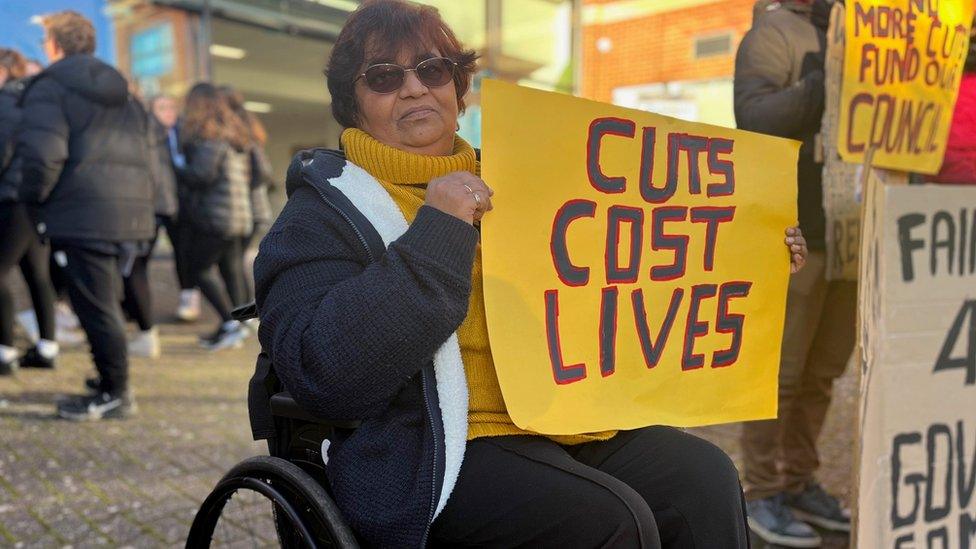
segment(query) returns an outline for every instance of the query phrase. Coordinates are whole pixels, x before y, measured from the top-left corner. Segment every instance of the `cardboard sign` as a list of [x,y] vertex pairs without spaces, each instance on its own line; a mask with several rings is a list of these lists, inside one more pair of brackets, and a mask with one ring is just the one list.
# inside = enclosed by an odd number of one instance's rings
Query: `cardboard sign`
[[860,340],[864,359],[862,371],[857,539],[857,547],[976,547],[976,187],[890,186],[873,177],[869,178],[859,288]]
[[496,191],[493,211],[485,219],[482,232],[486,310],[492,353],[507,408],[517,426],[545,434],[573,434],[660,424],[690,426],[771,417],[776,414],[778,369],[790,256],[783,242],[785,228],[796,224],[796,142],[685,121],[488,80],[484,86],[483,177]]
[[861,183],[862,165],[845,162],[840,158],[838,147],[839,126],[841,117],[841,94],[845,48],[845,10],[843,4],[837,3],[833,7],[827,38],[825,65],[825,106],[821,131],[824,153],[823,182],[823,203],[825,214],[825,236],[827,256],[827,279],[832,280],[857,280],[857,259],[860,249],[860,225],[862,188]]
[[846,18],[846,48],[839,131],[840,154],[846,162],[862,163],[868,150],[875,147],[874,165],[907,172],[937,173],[942,164],[950,124],[967,53],[973,12],[973,0],[848,0]]

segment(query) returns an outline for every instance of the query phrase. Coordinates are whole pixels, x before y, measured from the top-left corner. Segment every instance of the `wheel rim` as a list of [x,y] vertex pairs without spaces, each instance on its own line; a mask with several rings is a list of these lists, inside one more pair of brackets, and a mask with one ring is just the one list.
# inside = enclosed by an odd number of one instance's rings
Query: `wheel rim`
[[209,540],[209,547],[220,548],[278,547],[293,548],[316,548],[313,536],[302,518],[302,513],[291,504],[283,493],[277,489],[271,481],[249,477],[228,480],[219,484],[203,504],[191,530],[190,540]]

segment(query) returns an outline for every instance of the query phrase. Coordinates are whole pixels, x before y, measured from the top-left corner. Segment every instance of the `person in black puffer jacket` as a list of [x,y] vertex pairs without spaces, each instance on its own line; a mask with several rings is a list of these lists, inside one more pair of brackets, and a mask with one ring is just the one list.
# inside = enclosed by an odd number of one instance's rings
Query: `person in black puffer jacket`
[[[187,162],[178,174],[188,193],[185,207],[181,214],[193,229],[193,237],[187,245],[188,268],[192,284],[197,286],[220,316],[221,323],[214,333],[200,339],[203,345],[212,350],[236,346],[246,337],[246,331],[231,316],[232,306],[245,299],[242,240],[254,230],[250,196],[250,139],[248,129],[233,112],[214,86],[208,83],[199,83],[192,88],[187,96],[181,131],[182,148]],[[225,285],[214,270],[218,265],[225,274]]]
[[96,419],[127,416],[134,410],[128,389],[128,358],[121,306],[121,276],[154,233],[153,192],[150,175],[147,112],[128,92],[127,80],[115,69],[94,57],[95,39],[93,24],[77,12],[65,11],[43,17],[45,51],[53,64],[34,78],[22,97],[23,118],[17,139],[16,154],[22,169],[21,197],[28,205],[37,209],[37,232],[51,241],[54,251],[62,251],[67,260],[64,269],[69,297],[87,335],[100,379],[96,393],[58,403],[59,416],[69,419]]
[[[13,155],[15,132],[20,123],[21,113],[17,104],[28,82],[24,77],[26,65],[24,58],[14,50],[0,48],[0,236],[0,339],[0,375],[9,375],[18,367],[53,367],[59,349],[55,339],[54,292],[49,273],[49,249],[40,239],[34,230],[26,207],[18,201],[20,181],[20,167]],[[38,323],[39,341],[22,358],[13,345],[15,316],[13,295],[8,284],[9,274],[18,264],[30,291]]]

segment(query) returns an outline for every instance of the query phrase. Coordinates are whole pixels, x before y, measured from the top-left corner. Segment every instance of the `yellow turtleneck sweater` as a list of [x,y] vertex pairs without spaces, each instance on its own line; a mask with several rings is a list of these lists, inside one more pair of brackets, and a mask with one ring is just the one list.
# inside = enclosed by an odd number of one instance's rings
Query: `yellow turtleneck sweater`
[[[430,180],[458,171],[468,171],[479,176],[480,168],[474,149],[460,137],[455,137],[453,154],[445,156],[431,156],[408,153],[381,143],[359,129],[346,129],[341,136],[341,142],[348,160],[365,170],[378,180],[401,210],[408,223],[412,223],[425,200],[426,188]],[[483,293],[481,250],[478,244],[472,274],[472,286],[468,314],[457,331],[469,391],[468,418],[468,440],[489,436],[526,435],[536,434],[516,427],[508,414],[497,378],[489,345]],[[567,436],[548,436],[559,444],[575,444],[612,438],[616,431]]]

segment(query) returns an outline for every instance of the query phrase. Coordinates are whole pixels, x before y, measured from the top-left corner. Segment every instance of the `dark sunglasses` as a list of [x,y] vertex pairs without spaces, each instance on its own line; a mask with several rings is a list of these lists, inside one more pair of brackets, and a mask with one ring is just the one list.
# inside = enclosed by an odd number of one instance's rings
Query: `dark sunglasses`
[[441,57],[434,57],[418,63],[415,68],[405,68],[399,65],[386,63],[371,65],[353,81],[364,79],[367,87],[375,93],[386,94],[395,92],[401,88],[406,78],[406,72],[414,71],[421,83],[430,88],[443,86],[452,81],[457,63],[449,58]]

